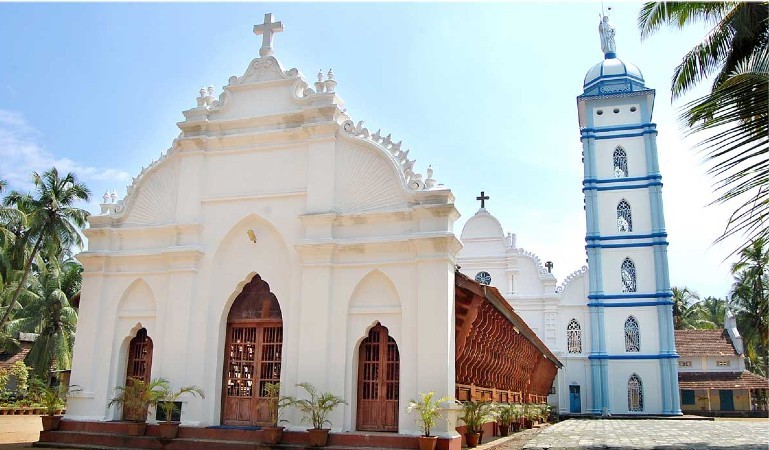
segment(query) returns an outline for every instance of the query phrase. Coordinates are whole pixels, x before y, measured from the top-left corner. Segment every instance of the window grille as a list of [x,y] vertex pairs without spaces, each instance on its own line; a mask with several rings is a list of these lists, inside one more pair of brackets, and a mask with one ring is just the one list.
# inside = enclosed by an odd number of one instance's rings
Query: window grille
[[643,412],[643,389],[640,377],[635,373],[629,378],[628,385],[628,410],[632,412]]
[[640,334],[639,325],[637,321],[633,316],[629,316],[625,323],[625,348],[626,352],[640,352]]
[[730,366],[730,362],[728,361],[717,361],[717,366],[720,367],[726,367]]
[[627,156],[625,151],[621,147],[617,147],[614,151],[613,156],[614,172],[615,178],[621,178],[628,177],[628,173]]
[[636,278],[636,271],[634,263],[627,257],[623,262],[621,266],[621,279],[623,287],[623,292],[636,292],[637,287]]
[[679,367],[692,367],[692,361],[686,360],[688,361],[683,361],[679,360]]
[[581,328],[579,323],[576,319],[572,319],[569,323],[567,327],[567,341],[568,353],[581,353],[582,351]]
[[617,228],[619,232],[632,232],[632,215],[630,206],[628,202],[623,199],[618,203],[616,211],[617,213]]

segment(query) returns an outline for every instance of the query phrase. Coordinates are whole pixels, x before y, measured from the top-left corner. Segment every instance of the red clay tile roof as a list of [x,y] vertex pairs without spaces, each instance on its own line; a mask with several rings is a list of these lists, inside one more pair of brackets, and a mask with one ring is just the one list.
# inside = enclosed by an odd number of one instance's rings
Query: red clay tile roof
[[765,378],[747,371],[741,372],[679,372],[678,376],[680,389],[685,389],[689,390],[696,389],[769,389],[769,380]]
[[682,356],[731,356],[738,355],[726,330],[674,330],[675,342],[677,353]]
[[30,350],[30,348],[22,348],[19,352],[13,355],[9,355],[4,353],[0,356],[0,369],[8,369],[17,361],[23,361],[26,357]]

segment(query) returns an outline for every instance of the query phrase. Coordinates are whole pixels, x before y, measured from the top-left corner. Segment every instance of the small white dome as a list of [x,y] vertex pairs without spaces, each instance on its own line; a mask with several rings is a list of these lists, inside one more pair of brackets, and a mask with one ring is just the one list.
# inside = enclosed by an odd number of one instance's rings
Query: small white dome
[[494,239],[492,238],[504,239],[504,233],[501,224],[494,216],[490,214],[484,209],[480,209],[475,215],[468,220],[463,228],[460,239],[462,240],[471,239]]
[[[633,91],[645,89],[643,76],[639,68],[631,63],[627,63],[615,57],[616,58],[608,58],[593,66],[586,74],[583,85],[585,94],[608,93],[618,91]],[[626,88],[618,89],[621,85]],[[604,89],[609,86],[613,87],[609,89]]]

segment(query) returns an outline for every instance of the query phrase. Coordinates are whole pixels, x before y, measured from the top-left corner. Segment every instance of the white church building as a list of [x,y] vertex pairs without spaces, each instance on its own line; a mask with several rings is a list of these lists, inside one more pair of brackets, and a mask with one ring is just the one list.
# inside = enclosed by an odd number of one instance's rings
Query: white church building
[[[105,196],[101,214],[90,217],[89,250],[77,256],[84,266],[80,313],[70,382],[83,388],[69,399],[67,419],[95,421],[120,419],[118,409],[107,406],[116,386],[124,385],[128,376],[169,378],[173,386],[198,385],[207,393],[205,399],[184,398],[182,421],[189,425],[249,424],[265,413],[252,400],[264,382],[279,381],[292,396],[297,383],[306,381],[344,397],[349,403],[332,414],[334,430],[367,429],[366,417],[387,417],[380,429],[416,435],[418,429],[404,402],[430,390],[446,396],[455,393],[455,268],[480,282],[494,285],[563,364],[550,398],[562,413],[680,414],[660,177],[652,116],[654,91],[645,87],[638,68],[615,57],[613,29],[602,24],[605,59],[589,70],[577,103],[584,157],[588,264],[559,284],[534,254],[518,247],[515,236],[505,235],[499,222],[482,207],[456,236],[453,224],[459,217],[451,190],[435,182],[430,171],[415,174],[412,158],[391,135],[368,129],[345,113],[332,72],[318,74],[317,81],[307,81],[297,69],[285,70],[273,54],[272,37],[283,26],[269,15],[253,31],[263,36],[263,47],[241,76],[232,76],[218,95],[213,88],[202,89],[194,107],[185,111],[172,147],[135,177],[123,201]],[[361,367],[370,360],[363,348],[381,348],[381,379],[369,380]],[[362,392],[369,381],[385,387],[382,402],[370,403]],[[452,436],[454,420],[435,431]],[[300,426],[297,417],[288,412],[290,426]],[[256,301],[258,308],[243,308],[245,301]]]

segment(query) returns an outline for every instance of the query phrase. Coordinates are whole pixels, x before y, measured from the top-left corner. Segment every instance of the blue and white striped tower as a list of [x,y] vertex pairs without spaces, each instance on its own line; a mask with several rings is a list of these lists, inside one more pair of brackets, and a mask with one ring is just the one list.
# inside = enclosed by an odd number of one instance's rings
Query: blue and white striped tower
[[586,247],[590,271],[588,304],[591,324],[590,348],[591,390],[589,413],[681,415],[677,375],[677,356],[674,345],[672,306],[667,257],[667,236],[665,228],[656,142],[656,125],[651,122],[656,91],[646,88],[639,68],[617,59],[613,28],[605,15],[599,27],[605,59],[589,70],[585,78],[583,94],[577,98],[583,148],[585,209],[587,225]]

